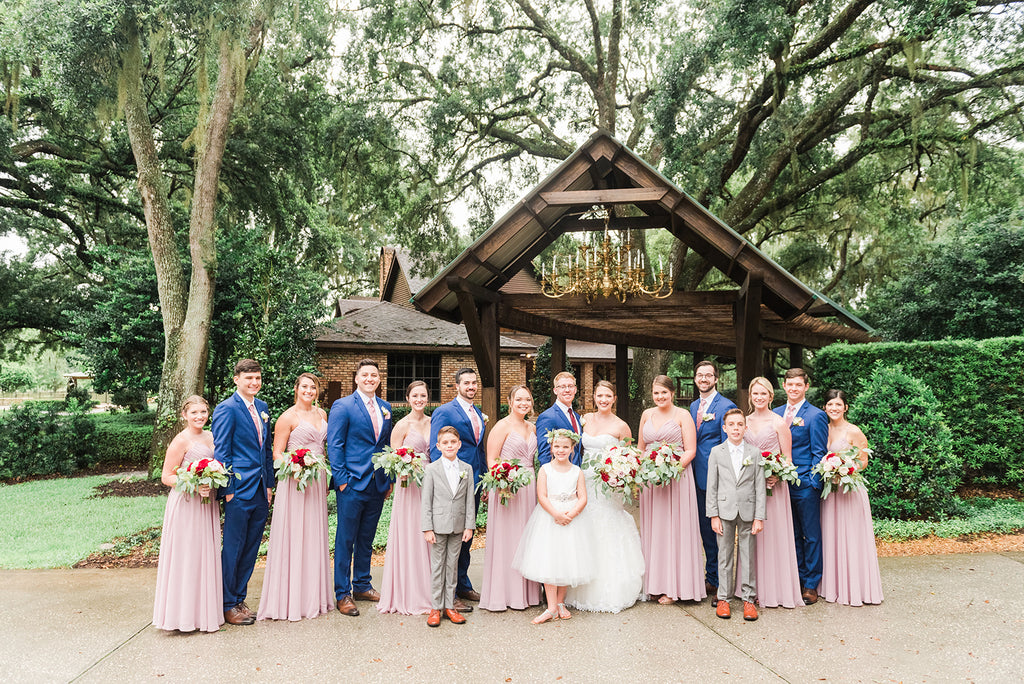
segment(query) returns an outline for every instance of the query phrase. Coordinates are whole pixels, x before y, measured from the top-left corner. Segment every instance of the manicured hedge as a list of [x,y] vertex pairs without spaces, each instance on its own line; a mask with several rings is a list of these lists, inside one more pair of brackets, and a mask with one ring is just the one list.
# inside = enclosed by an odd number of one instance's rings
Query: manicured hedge
[[945,421],[953,433],[953,448],[963,459],[966,481],[1006,484],[1024,488],[1024,365],[1024,336],[975,341],[967,340],[900,343],[878,343],[858,345],[836,344],[820,350],[815,357],[813,379],[819,390],[834,388],[846,390],[855,405],[862,385],[872,374],[876,363],[891,367],[899,364],[910,375],[923,381],[934,393],[941,405]]
[[91,445],[97,463],[133,464],[145,470],[149,463],[149,449],[152,438],[155,416],[153,412],[128,414],[95,414],[92,417],[97,430]]
[[28,401],[9,409],[0,416],[0,475],[2,479],[55,474],[68,475],[93,464],[93,454],[90,446],[95,428],[86,411],[86,407],[76,402],[34,402]]

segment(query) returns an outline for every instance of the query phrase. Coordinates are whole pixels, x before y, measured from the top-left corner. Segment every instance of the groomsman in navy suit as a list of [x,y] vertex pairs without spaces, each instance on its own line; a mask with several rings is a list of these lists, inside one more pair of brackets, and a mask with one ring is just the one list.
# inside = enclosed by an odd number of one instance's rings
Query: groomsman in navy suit
[[269,430],[268,404],[254,397],[261,388],[261,365],[255,360],[243,359],[236,364],[233,377],[237,390],[231,397],[216,406],[212,419],[215,457],[242,479],[228,477],[228,484],[217,491],[217,496],[224,499],[222,574],[225,622],[235,625],[250,625],[255,621],[255,615],[246,604],[247,586],[255,565],[267,518],[275,481],[272,458],[272,441]]
[[[550,446],[546,437],[547,432],[554,429],[568,429],[582,436],[582,417],[571,407],[577,392],[576,378],[570,373],[564,370],[556,375],[553,382],[553,391],[556,397],[555,403],[538,416],[536,423],[538,450],[538,459],[541,465],[551,461]],[[578,440],[570,459],[572,463],[578,466],[582,465],[582,440]]]
[[355,378],[356,391],[334,402],[329,415],[326,446],[334,483],[338,514],[335,542],[335,589],[338,611],[347,616],[359,616],[359,611],[353,600],[379,601],[381,595],[372,587],[370,571],[373,541],[384,502],[391,489],[392,483],[382,470],[375,470],[371,461],[372,455],[389,445],[392,425],[390,404],[378,398],[376,392],[380,384],[380,375],[377,363],[369,358],[358,362]]
[[697,429],[697,452],[693,462],[700,532],[705,555],[705,575],[706,591],[709,596],[715,596],[718,588],[718,554],[717,537],[706,514],[706,495],[709,457],[711,450],[726,439],[723,429],[723,417],[728,410],[737,408],[734,403],[717,392],[718,366],[708,359],[698,363],[695,369],[694,382],[699,392],[699,399],[691,403],[689,408]]
[[[476,371],[471,368],[461,368],[455,373],[456,398],[438,407],[431,413],[430,434],[430,462],[438,460],[441,456],[437,445],[439,429],[450,425],[458,432],[461,443],[457,456],[458,460],[464,461],[472,467],[475,485],[486,470],[486,457],[484,437],[487,418],[473,402],[478,390],[478,379]],[[455,609],[460,612],[471,612],[474,608],[464,601],[480,601],[480,595],[473,587],[468,575],[472,540],[462,543],[458,563]],[[479,509],[480,494],[476,492],[474,512]]]
[[788,400],[786,405],[775,408],[774,412],[783,417],[792,434],[792,458],[801,482],[799,486],[789,485],[792,508],[796,553],[804,603],[814,604],[818,598],[817,589],[822,577],[822,558],[820,508],[820,497],[822,486],[820,477],[811,473],[811,468],[826,455],[828,439],[828,419],[826,413],[807,402],[805,396],[810,384],[807,372],[800,368],[791,368],[785,373],[784,387]]

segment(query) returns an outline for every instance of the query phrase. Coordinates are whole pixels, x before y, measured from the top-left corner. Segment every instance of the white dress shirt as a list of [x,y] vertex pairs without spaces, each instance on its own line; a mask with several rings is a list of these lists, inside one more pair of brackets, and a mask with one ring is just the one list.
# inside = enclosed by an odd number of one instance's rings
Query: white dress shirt
[[442,456],[442,460],[444,467],[446,476],[452,492],[453,496],[456,492],[458,487],[460,476],[460,470],[458,458],[450,459]]
[[744,443],[734,444],[730,441],[728,441],[733,468],[738,482],[739,479],[745,450]]

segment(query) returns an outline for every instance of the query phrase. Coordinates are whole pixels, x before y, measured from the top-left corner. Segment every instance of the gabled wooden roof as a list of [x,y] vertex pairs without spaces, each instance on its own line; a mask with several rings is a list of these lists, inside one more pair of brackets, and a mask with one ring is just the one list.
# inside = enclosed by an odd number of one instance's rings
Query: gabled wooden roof
[[[733,312],[739,291],[677,293],[665,300],[629,299],[625,304],[601,299],[591,304],[521,292],[512,280],[563,233],[602,230],[605,222],[578,218],[597,205],[635,205],[644,215],[640,217],[613,219],[612,228],[666,229],[740,286],[751,273],[761,279],[761,336],[766,346],[800,345],[819,347],[837,340],[866,341],[872,339],[868,325],[801,282],[606,132],[598,131],[413,297],[414,303],[425,312],[458,321],[461,317],[457,291],[469,292],[479,301],[498,301],[500,323],[512,328],[573,339],[656,348],[699,351],[728,355],[735,351]],[[837,317],[849,325],[817,321],[816,317]]]

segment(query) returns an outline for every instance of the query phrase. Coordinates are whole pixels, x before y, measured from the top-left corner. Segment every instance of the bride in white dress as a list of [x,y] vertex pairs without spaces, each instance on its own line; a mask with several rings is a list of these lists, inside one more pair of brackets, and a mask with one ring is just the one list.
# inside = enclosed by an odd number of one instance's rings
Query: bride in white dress
[[[643,578],[645,568],[637,526],[631,514],[623,508],[621,495],[607,495],[598,484],[593,469],[584,468],[588,496],[587,512],[594,534],[597,575],[591,582],[569,589],[565,603],[584,611],[617,613],[631,606],[639,599],[643,598]],[[610,382],[602,380],[595,385],[594,398],[598,411],[584,416],[583,442],[585,462],[614,443],[632,436],[629,426],[611,412],[615,400],[614,387]]]

